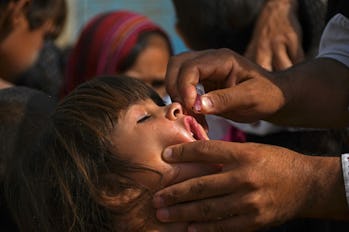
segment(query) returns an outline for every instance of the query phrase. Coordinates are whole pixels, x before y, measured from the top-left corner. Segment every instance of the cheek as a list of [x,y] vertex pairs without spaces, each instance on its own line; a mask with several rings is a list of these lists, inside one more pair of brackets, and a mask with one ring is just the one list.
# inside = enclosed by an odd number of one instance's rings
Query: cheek
[[173,166],[163,161],[161,155],[164,149],[169,146],[190,141],[186,136],[185,129],[180,125],[175,124],[166,120],[166,122],[162,121],[158,121],[143,130],[137,131],[137,133],[132,133],[132,136],[123,136],[123,140],[118,140],[118,144],[117,144],[119,152],[127,154],[124,158],[131,159],[132,162],[139,163],[162,174],[164,179],[159,178],[160,176],[152,172],[146,171],[132,175],[135,180],[142,184],[152,188],[156,188],[161,184],[167,183],[169,179],[173,179]]
[[39,55],[41,49],[42,49],[44,41],[43,42],[43,37],[40,32],[39,34],[38,32],[34,34],[33,34],[28,41],[28,44],[22,50],[21,56],[22,60],[21,64],[22,62],[23,67],[27,66],[27,67],[34,63],[37,59]]
[[35,34],[31,36],[27,36],[25,40],[17,37],[11,37],[6,40],[1,45],[1,59],[5,65],[7,75],[14,76],[24,71],[30,67],[37,60],[43,41],[42,36]]

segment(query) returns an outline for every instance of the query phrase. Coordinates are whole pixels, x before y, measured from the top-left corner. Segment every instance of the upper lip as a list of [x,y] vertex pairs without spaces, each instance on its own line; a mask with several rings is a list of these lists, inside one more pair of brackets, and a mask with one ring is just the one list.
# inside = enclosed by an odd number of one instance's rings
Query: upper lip
[[197,140],[207,140],[207,137],[201,125],[196,121],[194,117],[190,116],[185,116],[184,121],[186,130],[191,133],[194,139]]

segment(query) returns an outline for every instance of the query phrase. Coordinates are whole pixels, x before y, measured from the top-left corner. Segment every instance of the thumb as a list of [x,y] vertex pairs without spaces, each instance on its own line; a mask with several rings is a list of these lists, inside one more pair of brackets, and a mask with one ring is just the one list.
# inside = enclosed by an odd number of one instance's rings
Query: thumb
[[206,114],[221,114],[226,113],[235,108],[233,107],[239,102],[238,99],[234,98],[236,95],[233,90],[234,86],[229,88],[212,91],[206,94],[199,97],[199,101],[196,104],[195,110],[199,113]]

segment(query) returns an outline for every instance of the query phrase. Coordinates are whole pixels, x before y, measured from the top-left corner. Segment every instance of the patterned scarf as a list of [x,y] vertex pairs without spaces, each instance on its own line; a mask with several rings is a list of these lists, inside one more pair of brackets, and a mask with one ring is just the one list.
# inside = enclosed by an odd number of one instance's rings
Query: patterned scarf
[[168,37],[162,29],[145,16],[132,12],[121,10],[123,11],[115,11],[98,15],[91,19],[86,25],[82,31],[79,38],[68,59],[63,87],[61,94],[62,98],[80,84],[97,76],[118,74],[120,70],[120,66],[130,54],[132,50],[137,44],[138,37],[145,32],[160,32],[169,41]]

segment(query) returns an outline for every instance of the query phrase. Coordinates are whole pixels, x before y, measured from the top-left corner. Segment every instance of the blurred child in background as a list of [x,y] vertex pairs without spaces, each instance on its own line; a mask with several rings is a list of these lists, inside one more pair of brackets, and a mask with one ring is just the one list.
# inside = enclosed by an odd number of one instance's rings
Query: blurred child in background
[[59,34],[63,27],[66,15],[66,4],[65,0],[9,0],[9,1],[0,1],[0,78],[1,80],[0,87],[7,87],[12,85],[18,75],[28,69],[36,60],[45,40],[48,38],[55,38]]
[[164,81],[167,63],[173,52],[171,43],[165,31],[144,15],[129,11],[120,10],[100,14],[91,19],[84,27],[72,52],[68,60],[65,79],[63,85],[62,96],[64,96],[80,84],[99,75],[125,74],[143,81],[154,88],[162,97],[166,96]]

